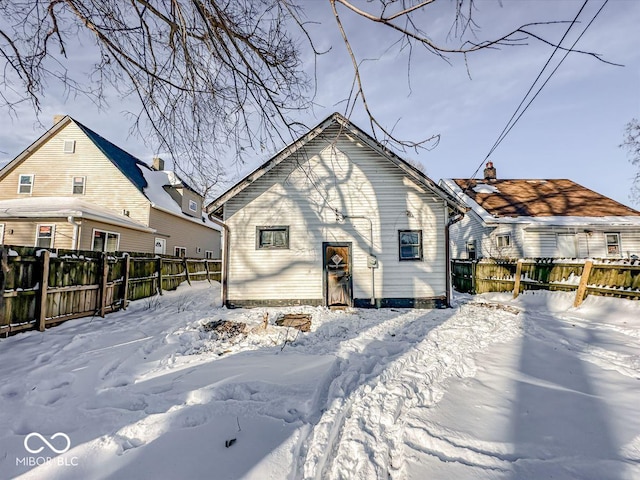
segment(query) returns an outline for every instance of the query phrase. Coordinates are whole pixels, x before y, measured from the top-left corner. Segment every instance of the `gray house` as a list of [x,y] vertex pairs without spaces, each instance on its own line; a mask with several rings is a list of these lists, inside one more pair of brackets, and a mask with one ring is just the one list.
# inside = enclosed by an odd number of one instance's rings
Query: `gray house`
[[469,211],[462,220],[451,227],[451,257],[460,259],[483,258],[559,257],[568,258],[627,258],[640,255],[640,212],[567,179],[498,179],[493,164],[489,161],[483,179],[447,179],[439,181],[441,186],[469,207]]
[[380,144],[341,115],[336,112],[298,140],[288,146],[210,204],[206,211],[223,220],[226,226],[223,259],[223,298],[228,306],[282,305],[373,306],[433,307],[447,305],[450,288],[448,278],[447,228],[451,218],[461,213],[465,208],[426,176]]

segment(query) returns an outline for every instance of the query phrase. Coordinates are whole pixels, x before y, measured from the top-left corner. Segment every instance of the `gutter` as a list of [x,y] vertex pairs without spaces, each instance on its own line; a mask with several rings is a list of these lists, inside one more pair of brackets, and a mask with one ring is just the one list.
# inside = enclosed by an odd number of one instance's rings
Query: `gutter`
[[207,214],[208,219],[223,229],[222,242],[223,240],[222,261],[221,279],[222,291],[222,305],[227,307],[228,295],[228,277],[229,255],[229,247],[230,231],[228,226],[222,221],[214,217],[213,212]]
[[71,248],[73,250],[78,250],[79,239],[79,235],[80,223],[79,224],[71,214],[67,218],[67,222],[73,225],[73,230]]

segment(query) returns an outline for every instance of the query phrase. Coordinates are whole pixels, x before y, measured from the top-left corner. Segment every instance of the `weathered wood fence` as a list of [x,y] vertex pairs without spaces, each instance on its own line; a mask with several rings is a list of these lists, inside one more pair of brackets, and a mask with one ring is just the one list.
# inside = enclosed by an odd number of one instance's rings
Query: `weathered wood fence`
[[575,305],[579,306],[588,294],[633,299],[640,299],[640,262],[632,260],[572,260],[544,258],[540,259],[496,260],[492,259],[473,260],[452,260],[453,286],[458,291],[468,293],[505,292],[513,292],[514,298],[526,290],[576,291]]
[[47,250],[24,247],[2,247],[0,251],[0,329],[0,336],[34,328],[42,331],[47,327],[75,318],[98,315],[103,317],[107,313],[126,308],[127,302],[160,294],[165,290],[173,290],[181,283],[201,280],[220,281],[221,260],[182,258],[141,254],[86,252],[57,250],[52,252]]

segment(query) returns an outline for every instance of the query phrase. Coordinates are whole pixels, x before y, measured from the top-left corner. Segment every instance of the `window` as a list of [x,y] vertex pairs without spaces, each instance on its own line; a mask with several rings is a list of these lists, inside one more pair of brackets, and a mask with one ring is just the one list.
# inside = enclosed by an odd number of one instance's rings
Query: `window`
[[620,245],[620,237],[619,233],[605,233],[607,252],[607,256],[619,257],[621,252]]
[[193,200],[189,200],[189,202],[188,206],[189,210],[193,212],[197,212],[197,206],[198,208],[197,202]]
[[35,246],[38,247],[48,248],[52,248],[54,244],[54,239],[55,225],[38,225],[36,233],[36,241]]
[[214,252],[212,251],[206,250],[205,253],[205,258],[208,259],[214,259]]
[[118,233],[99,230],[93,229],[93,240],[92,249],[93,251],[110,252],[114,252],[118,250],[119,244],[119,240],[120,234]]
[[186,257],[186,247],[175,246],[174,249],[174,256],[179,257]]
[[271,226],[269,227],[257,227],[257,249],[289,249],[289,226]]
[[399,233],[399,260],[422,260],[422,230],[401,230]]
[[476,244],[475,240],[471,240],[466,243],[466,248],[467,258],[471,260],[475,260],[476,258]]
[[74,153],[75,151],[75,140],[64,140],[64,145],[63,149],[64,153]]
[[19,175],[19,184],[18,193],[23,194],[31,194],[33,186],[34,180],[34,174],[28,175]]
[[4,244],[4,234],[5,226],[4,224],[0,224],[0,245]]
[[85,193],[85,183],[86,177],[82,176],[78,176],[80,177],[73,177],[73,194],[79,194],[81,195]]
[[496,244],[498,248],[505,248],[510,246],[511,244],[510,239],[510,235],[506,234],[507,235],[497,235],[496,238]]

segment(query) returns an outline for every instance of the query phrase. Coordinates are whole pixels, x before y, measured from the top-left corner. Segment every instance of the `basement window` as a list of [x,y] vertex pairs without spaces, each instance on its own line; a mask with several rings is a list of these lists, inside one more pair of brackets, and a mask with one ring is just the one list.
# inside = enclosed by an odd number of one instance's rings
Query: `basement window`
[[289,226],[265,226],[263,227],[256,227],[256,249],[289,249]]
[[399,230],[399,260],[403,261],[408,260],[422,260],[422,230]]

